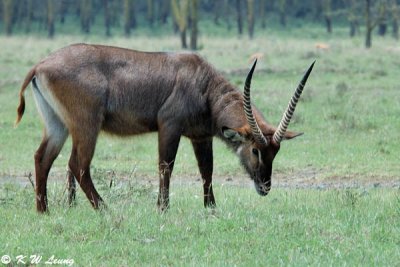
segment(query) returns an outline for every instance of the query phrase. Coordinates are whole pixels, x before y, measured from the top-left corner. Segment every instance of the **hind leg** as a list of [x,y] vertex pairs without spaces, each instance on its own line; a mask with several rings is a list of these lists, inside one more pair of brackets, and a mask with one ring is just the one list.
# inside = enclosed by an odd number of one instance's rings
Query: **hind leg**
[[70,207],[75,206],[76,202],[76,181],[75,177],[70,169],[67,170],[68,188],[68,203]]
[[71,155],[69,162],[69,168],[74,176],[80,185],[80,186],[94,208],[97,209],[103,204],[103,201],[99,194],[95,188],[91,178],[90,171],[90,164],[93,157],[98,133],[94,133],[90,134],[83,134],[72,136],[73,140],[73,145]]
[[58,155],[63,145],[68,134],[66,132],[62,140],[58,139],[58,140],[53,137],[46,134],[44,136],[41,144],[36,152],[34,157],[35,161],[35,167],[36,189],[36,203],[37,211],[42,213],[47,211],[47,181],[49,172],[52,165],[54,161]]
[[36,195],[36,207],[38,212],[42,213],[47,211],[47,183],[48,175],[52,165],[62,148],[68,135],[68,131],[57,115],[55,113],[42,96],[35,86],[33,91],[40,115],[41,115],[45,124],[45,128],[42,141],[34,156],[35,163]]
[[168,209],[169,205],[169,192],[170,178],[173,170],[174,164],[175,159],[179,144],[181,135],[179,131],[173,127],[167,127],[166,124],[160,124],[158,137],[159,143],[159,192],[158,199],[157,203],[159,211],[163,212]]

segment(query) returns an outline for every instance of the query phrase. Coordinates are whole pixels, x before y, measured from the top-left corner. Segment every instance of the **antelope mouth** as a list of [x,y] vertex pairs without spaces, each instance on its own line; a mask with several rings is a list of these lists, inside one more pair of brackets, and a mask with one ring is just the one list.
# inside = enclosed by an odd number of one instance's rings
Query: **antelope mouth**
[[[271,176],[269,176],[269,178],[263,180],[267,180],[264,183],[260,177],[262,177],[262,175],[256,171],[257,172],[253,172],[251,176],[250,176],[254,183],[255,188],[257,192],[260,196],[266,196],[269,192],[271,188]],[[268,178],[268,175],[267,176]]]
[[259,183],[255,182],[254,184],[257,192],[260,196],[264,196],[268,195],[269,192],[271,188],[271,182],[262,183],[262,182]]

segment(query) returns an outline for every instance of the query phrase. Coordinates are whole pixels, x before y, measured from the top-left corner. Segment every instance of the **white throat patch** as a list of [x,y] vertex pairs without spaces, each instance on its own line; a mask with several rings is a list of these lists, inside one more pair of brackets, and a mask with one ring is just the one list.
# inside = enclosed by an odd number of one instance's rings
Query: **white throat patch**
[[241,155],[239,154],[241,153],[243,149],[243,145],[241,145],[237,148],[236,153],[237,155]]

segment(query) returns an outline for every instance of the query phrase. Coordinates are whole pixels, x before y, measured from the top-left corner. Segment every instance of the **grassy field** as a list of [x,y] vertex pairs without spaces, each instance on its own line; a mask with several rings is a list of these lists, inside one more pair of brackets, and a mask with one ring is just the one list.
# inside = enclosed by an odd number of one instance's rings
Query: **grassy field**
[[218,208],[214,211],[203,209],[199,187],[172,187],[171,208],[166,214],[157,214],[155,206],[156,194],[155,187],[146,187],[133,183],[101,191],[109,204],[108,210],[101,213],[94,212],[89,206],[83,194],[77,195],[80,200],[77,207],[69,210],[65,204],[65,195],[60,187],[53,184],[50,188],[50,205],[52,209],[50,216],[38,216],[32,207],[33,189],[2,188],[2,195],[7,194],[7,198],[1,202],[1,219],[0,252],[14,258],[19,255],[42,255],[43,263],[54,255],[58,259],[72,259],[77,266],[311,266],[336,266],[340,265],[357,266],[399,266],[399,219],[400,195],[398,190],[379,189],[363,190],[273,190],[267,198],[261,200],[257,195],[246,188],[216,185]]
[[[50,174],[50,216],[37,216],[34,209],[34,192],[26,177],[34,170],[33,155],[41,139],[41,124],[30,89],[26,95],[27,105],[25,115],[17,130],[13,128],[20,85],[30,67],[52,51],[71,43],[82,42],[107,44],[142,50],[178,51],[179,39],[174,36],[119,38],[105,39],[100,36],[60,36],[51,41],[40,37],[0,37],[0,230],[0,256],[10,255],[15,263],[17,255],[42,255],[42,263],[53,255],[61,259],[73,259],[76,266],[188,265],[212,266],[319,265],[400,266],[400,194],[399,190],[400,156],[400,53],[399,44],[393,40],[375,38],[373,49],[365,50],[362,38],[349,39],[339,30],[334,37],[326,35],[319,28],[303,28],[300,32],[283,33],[271,31],[260,33],[253,39],[202,35],[200,54],[224,73],[229,80],[241,89],[250,64],[249,57],[257,52],[264,53],[253,79],[254,102],[271,123],[277,124],[295,87],[306,69],[313,60],[317,61],[291,125],[290,130],[305,132],[303,136],[284,143],[274,163],[273,186],[283,179],[290,182],[299,178],[317,183],[360,183],[368,186],[356,189],[316,189],[274,188],[268,197],[261,199],[250,186],[232,186],[247,180],[235,156],[219,141],[215,141],[215,194],[218,207],[214,212],[202,208],[201,185],[192,148],[187,140],[182,141],[176,161],[171,196],[171,209],[164,215],[157,214],[155,206],[157,186],[152,181],[157,179],[157,154],[156,135],[152,134],[132,138],[120,139],[102,135],[99,139],[93,164],[94,181],[110,209],[102,213],[94,213],[80,191],[78,207],[69,210],[65,203],[65,167],[68,161],[71,143],[69,139]],[[316,43],[327,43],[329,50],[316,49]],[[111,177],[115,182],[112,188],[108,187]]]

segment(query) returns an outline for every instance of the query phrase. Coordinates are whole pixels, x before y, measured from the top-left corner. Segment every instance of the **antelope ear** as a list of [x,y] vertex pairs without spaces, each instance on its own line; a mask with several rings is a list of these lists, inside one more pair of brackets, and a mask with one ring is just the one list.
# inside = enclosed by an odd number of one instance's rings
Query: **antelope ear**
[[245,141],[245,137],[239,132],[233,129],[226,127],[222,127],[222,133],[224,137],[234,142],[243,142]]
[[289,140],[301,135],[302,135],[304,134],[300,132],[300,133],[290,131],[286,131],[285,135],[284,136],[283,140]]

